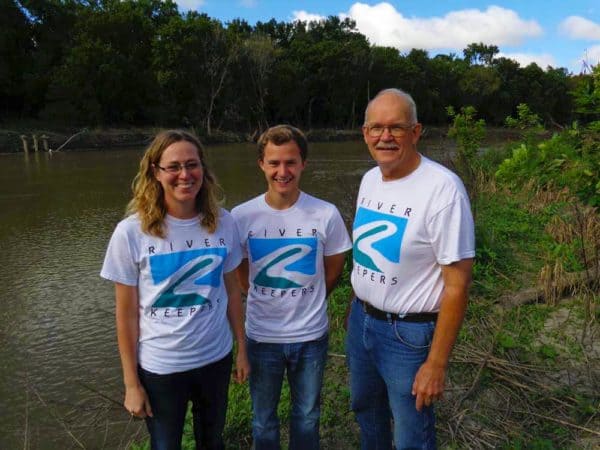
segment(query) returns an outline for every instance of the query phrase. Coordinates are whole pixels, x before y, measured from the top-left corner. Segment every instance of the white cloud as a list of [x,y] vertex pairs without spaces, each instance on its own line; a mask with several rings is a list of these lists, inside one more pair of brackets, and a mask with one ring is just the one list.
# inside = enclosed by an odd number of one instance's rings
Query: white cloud
[[310,22],[315,21],[325,21],[327,17],[316,14],[312,14],[302,10],[298,11],[293,11],[293,20],[296,21]]
[[486,10],[468,9],[451,12],[442,17],[425,18],[405,17],[390,4],[385,2],[372,6],[362,3],[354,3],[347,14],[341,14],[342,17],[349,17],[356,21],[357,29],[369,38],[372,44],[395,47],[401,50],[407,51],[413,48],[428,49],[464,49],[469,43],[480,42],[490,45],[520,45],[526,38],[542,35],[542,29],[536,21],[522,19],[514,11],[496,6],[490,6]]
[[179,7],[179,10],[185,12],[192,10],[197,10],[197,9],[205,4],[205,0],[175,0]]
[[562,33],[573,39],[596,40],[600,40],[600,25],[582,17],[578,16],[570,16],[561,22],[559,28]]
[[547,53],[541,54],[517,53],[504,53],[500,52],[497,57],[503,57],[514,60],[519,63],[521,67],[525,67],[532,63],[536,63],[539,67],[545,70],[548,66],[557,67],[556,60],[552,55]]

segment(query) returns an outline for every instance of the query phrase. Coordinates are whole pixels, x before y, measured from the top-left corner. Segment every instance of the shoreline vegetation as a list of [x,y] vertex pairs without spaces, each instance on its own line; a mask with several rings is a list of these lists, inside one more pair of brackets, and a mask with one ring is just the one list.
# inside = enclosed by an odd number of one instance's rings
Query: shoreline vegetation
[[[44,137],[50,150],[55,151],[60,148],[60,151],[68,152],[131,147],[146,147],[158,132],[166,127],[93,127],[70,128],[64,127],[55,127],[45,124],[18,124],[0,125],[0,154],[23,153],[24,149],[23,138],[27,141],[28,153],[34,152],[34,135],[38,140],[38,152],[46,151],[43,142]],[[336,142],[362,140],[361,128],[354,129],[341,129],[327,128],[306,130],[306,134],[309,142]],[[252,133],[237,132],[214,130],[210,136],[198,134],[202,143],[206,145],[213,145],[256,142],[260,133],[257,129]],[[496,127],[487,130],[487,137],[490,142],[516,141],[521,135],[513,129],[502,127]],[[425,126],[422,138],[424,142],[431,138],[447,138],[449,126]],[[197,132],[193,128],[188,131]],[[454,143],[449,140],[450,145]]]
[[[55,128],[48,126],[18,126],[8,128],[0,126],[0,153],[14,153],[23,152],[22,135],[28,142],[29,153],[33,151],[33,135],[37,136],[39,143],[39,151],[44,151],[40,137],[45,135],[50,149],[55,150],[72,138],[60,151],[79,151],[128,147],[143,147],[149,144],[156,134],[167,127],[108,127]],[[184,128],[199,136],[204,145],[221,144],[228,144],[250,142],[255,142],[260,133],[256,131],[252,133],[214,130],[210,136],[200,133],[193,129]],[[360,139],[360,130],[319,129],[308,132],[309,138],[314,142],[327,142]]]

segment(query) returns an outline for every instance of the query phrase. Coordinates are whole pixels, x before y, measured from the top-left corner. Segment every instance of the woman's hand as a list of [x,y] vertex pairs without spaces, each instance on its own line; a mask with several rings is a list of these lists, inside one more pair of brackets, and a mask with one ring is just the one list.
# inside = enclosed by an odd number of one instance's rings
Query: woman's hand
[[133,416],[141,418],[149,417],[153,417],[153,415],[148,397],[142,385],[136,385],[138,386],[127,387],[125,393],[124,406],[127,411]]
[[244,316],[241,298],[241,293],[235,270],[224,274],[224,280],[228,296],[227,316],[235,339],[237,343],[237,352],[234,372],[233,373],[234,380],[239,383],[245,382],[250,374],[250,366],[247,354],[244,326]]
[[153,417],[148,397],[138,378],[137,367],[137,351],[139,332],[139,306],[137,286],[130,286],[115,282],[116,312],[116,325],[119,350],[123,371],[123,377],[125,388],[125,395],[124,406],[131,415],[142,418],[148,416]]

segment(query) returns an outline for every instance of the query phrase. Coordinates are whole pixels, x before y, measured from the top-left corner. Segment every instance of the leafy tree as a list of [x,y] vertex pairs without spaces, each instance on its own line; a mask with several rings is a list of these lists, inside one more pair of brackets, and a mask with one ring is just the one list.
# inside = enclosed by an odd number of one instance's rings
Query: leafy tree
[[448,115],[452,120],[448,135],[455,140],[457,145],[455,156],[453,161],[457,171],[463,180],[466,186],[472,200],[478,196],[475,191],[475,178],[478,168],[478,160],[477,155],[486,132],[485,127],[485,121],[482,119],[476,119],[476,109],[472,106],[463,107],[458,114],[453,107],[449,106],[447,110]]
[[[369,58],[369,45],[364,37],[354,31],[355,24],[350,21],[340,22],[337,17],[329,19],[324,25],[324,34],[326,38],[314,37],[315,58],[313,63],[317,69],[318,80],[316,93],[320,100],[321,106],[319,121],[330,126],[343,126],[355,129],[362,116],[362,104],[357,108],[357,100],[364,95],[367,77],[367,65]],[[346,37],[339,37],[338,33]]]
[[446,123],[447,120],[446,105],[453,105],[458,108],[463,104],[458,87],[465,73],[469,68],[462,60],[453,55],[437,55],[429,61],[429,71],[426,80],[429,86],[429,110],[425,110],[420,107],[421,113],[427,117],[428,123]]
[[494,45],[487,45],[481,42],[479,43],[472,43],[468,45],[466,49],[463,50],[464,59],[470,64],[475,65],[481,65],[490,66],[493,64],[495,56],[499,53],[499,48]]
[[545,93],[543,110],[538,110],[547,124],[557,125],[559,123],[563,124],[568,123],[572,120],[574,107],[573,103],[573,99],[570,93],[572,86],[567,68],[556,68],[548,67],[544,73],[543,82],[543,88]]
[[84,13],[79,15],[73,44],[57,73],[52,90],[53,100],[58,102],[60,108],[64,108],[70,116],[95,123],[143,123],[152,120],[153,107],[158,100],[154,94],[157,87],[152,71],[152,46],[157,26],[177,14],[176,4],[170,1],[150,0],[106,0],[99,8],[86,8]]
[[154,44],[154,66],[157,72],[158,80],[163,92],[165,102],[169,104],[175,116],[182,122],[186,118],[193,122],[201,122],[203,130],[210,136],[213,130],[213,121],[217,108],[217,103],[230,73],[231,65],[238,55],[239,47],[231,38],[234,34],[227,31],[220,21],[209,18],[206,14],[200,14],[190,11],[185,17],[175,16],[159,30],[159,37]]
[[494,110],[495,98],[499,93],[502,85],[501,80],[497,72],[494,68],[477,65],[478,66],[470,66],[464,73],[459,82],[460,96],[463,104],[472,105],[486,117],[494,117]]
[[527,104],[522,103],[517,106],[517,117],[508,116],[505,120],[506,127],[517,129],[520,131],[525,143],[528,145],[533,145],[539,140],[541,133],[544,129],[542,122],[538,114],[533,113]]
[[392,86],[402,87],[398,82],[398,75],[403,69],[404,59],[400,54],[398,50],[392,47],[388,47],[372,46],[370,52],[370,57],[368,63],[368,89],[366,95],[367,101],[380,90]]
[[23,75],[24,88],[26,95],[26,104],[25,113],[35,117],[47,102],[48,91],[58,69],[63,62],[68,51],[72,44],[75,25],[80,14],[84,14],[86,9],[91,8],[79,0],[21,0],[20,3],[23,11],[30,20],[33,43],[30,70]]
[[351,20],[333,16],[318,22],[258,22],[254,27],[239,18],[226,24],[196,12],[181,14],[172,0],[2,0],[0,48],[4,63],[0,67],[0,113],[35,117],[41,109],[43,118],[93,124],[120,123],[197,125],[208,134],[223,126],[233,129],[260,130],[273,122],[290,122],[305,127],[357,127],[367,101],[381,89],[394,86],[410,91],[419,107],[419,118],[424,123],[443,123],[446,117],[445,106],[473,105],[489,123],[503,124],[506,116],[517,114],[517,105],[524,102],[547,124],[568,123],[575,101],[578,119],[588,122],[597,118],[597,80],[593,76],[571,77],[565,69],[548,68],[544,71],[535,64],[522,68],[512,60],[497,57],[498,47],[481,43],[470,44],[459,58],[454,54],[430,57],[426,51],[414,49],[403,55],[397,49],[370,45]]
[[267,22],[257,22],[254,29],[256,34],[269,36],[272,40],[277,48],[288,49],[291,42],[298,33],[302,34],[306,32],[306,24],[301,22],[293,22],[289,23],[285,22],[277,22],[274,18]]
[[522,103],[517,106],[517,117],[515,118],[508,116],[505,121],[506,125],[511,128],[516,128],[520,130],[530,130],[537,131],[544,130],[540,119],[538,115],[532,112],[527,104]]
[[520,96],[521,102],[528,104],[533,111],[543,111],[546,103],[546,95],[544,87],[544,80],[545,72],[535,63],[531,63],[520,71],[520,79],[518,80],[520,91]]
[[241,51],[241,57],[243,61],[240,67],[244,67],[249,77],[253,95],[251,97],[252,111],[256,119],[258,131],[262,131],[270,126],[266,113],[267,105],[266,107],[267,96],[269,92],[269,80],[274,69],[273,65],[277,56],[277,51],[271,38],[266,36],[254,35],[244,41]]
[[593,67],[591,75],[582,75],[574,79],[575,88],[571,92],[574,99],[575,107],[575,111],[580,118],[585,122],[592,120],[596,120],[600,119],[600,64]]
[[429,117],[433,116],[433,106],[435,102],[435,95],[432,91],[429,84],[430,75],[432,70],[428,53],[424,50],[417,49],[413,49],[404,57],[405,70],[401,75],[403,79],[401,86],[406,86],[406,89],[413,97],[418,106],[421,116],[429,121]]
[[323,126],[353,126],[361,115],[360,106],[356,100],[364,97],[366,90],[369,55],[369,46],[365,37],[356,32],[354,22],[348,19],[344,20],[332,16],[323,22],[313,22],[308,25],[302,22],[295,22],[292,37],[277,63],[278,67],[278,79],[274,80],[276,86],[272,98],[275,103],[275,109],[282,112],[285,120],[292,120],[310,129],[315,122]]
[[0,87],[0,116],[11,114],[19,114],[23,112],[26,92],[25,88],[24,75],[31,70],[33,48],[34,44],[31,24],[17,3],[12,0],[3,0],[0,4],[0,49]]
[[520,92],[516,83],[520,76],[521,69],[519,63],[514,60],[505,57],[501,57],[494,60],[494,68],[500,81],[500,87],[492,99],[492,103],[491,107],[493,111],[493,117],[486,116],[491,123],[499,124],[506,117],[512,115],[515,111],[517,106],[522,100],[522,93]]

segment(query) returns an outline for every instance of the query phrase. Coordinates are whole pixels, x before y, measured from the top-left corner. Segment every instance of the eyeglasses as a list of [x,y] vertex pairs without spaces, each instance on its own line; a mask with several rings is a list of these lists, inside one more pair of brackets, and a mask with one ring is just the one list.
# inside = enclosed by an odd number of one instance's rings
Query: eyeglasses
[[189,172],[199,169],[201,166],[201,161],[189,161],[183,164],[179,163],[172,163],[165,167],[163,167],[155,163],[154,166],[168,173],[173,174],[178,174],[184,169]]
[[394,137],[397,138],[405,136],[408,132],[413,130],[416,124],[397,124],[386,126],[376,124],[366,126],[369,136],[374,137],[379,137],[383,134],[385,129],[388,129],[389,133]]

